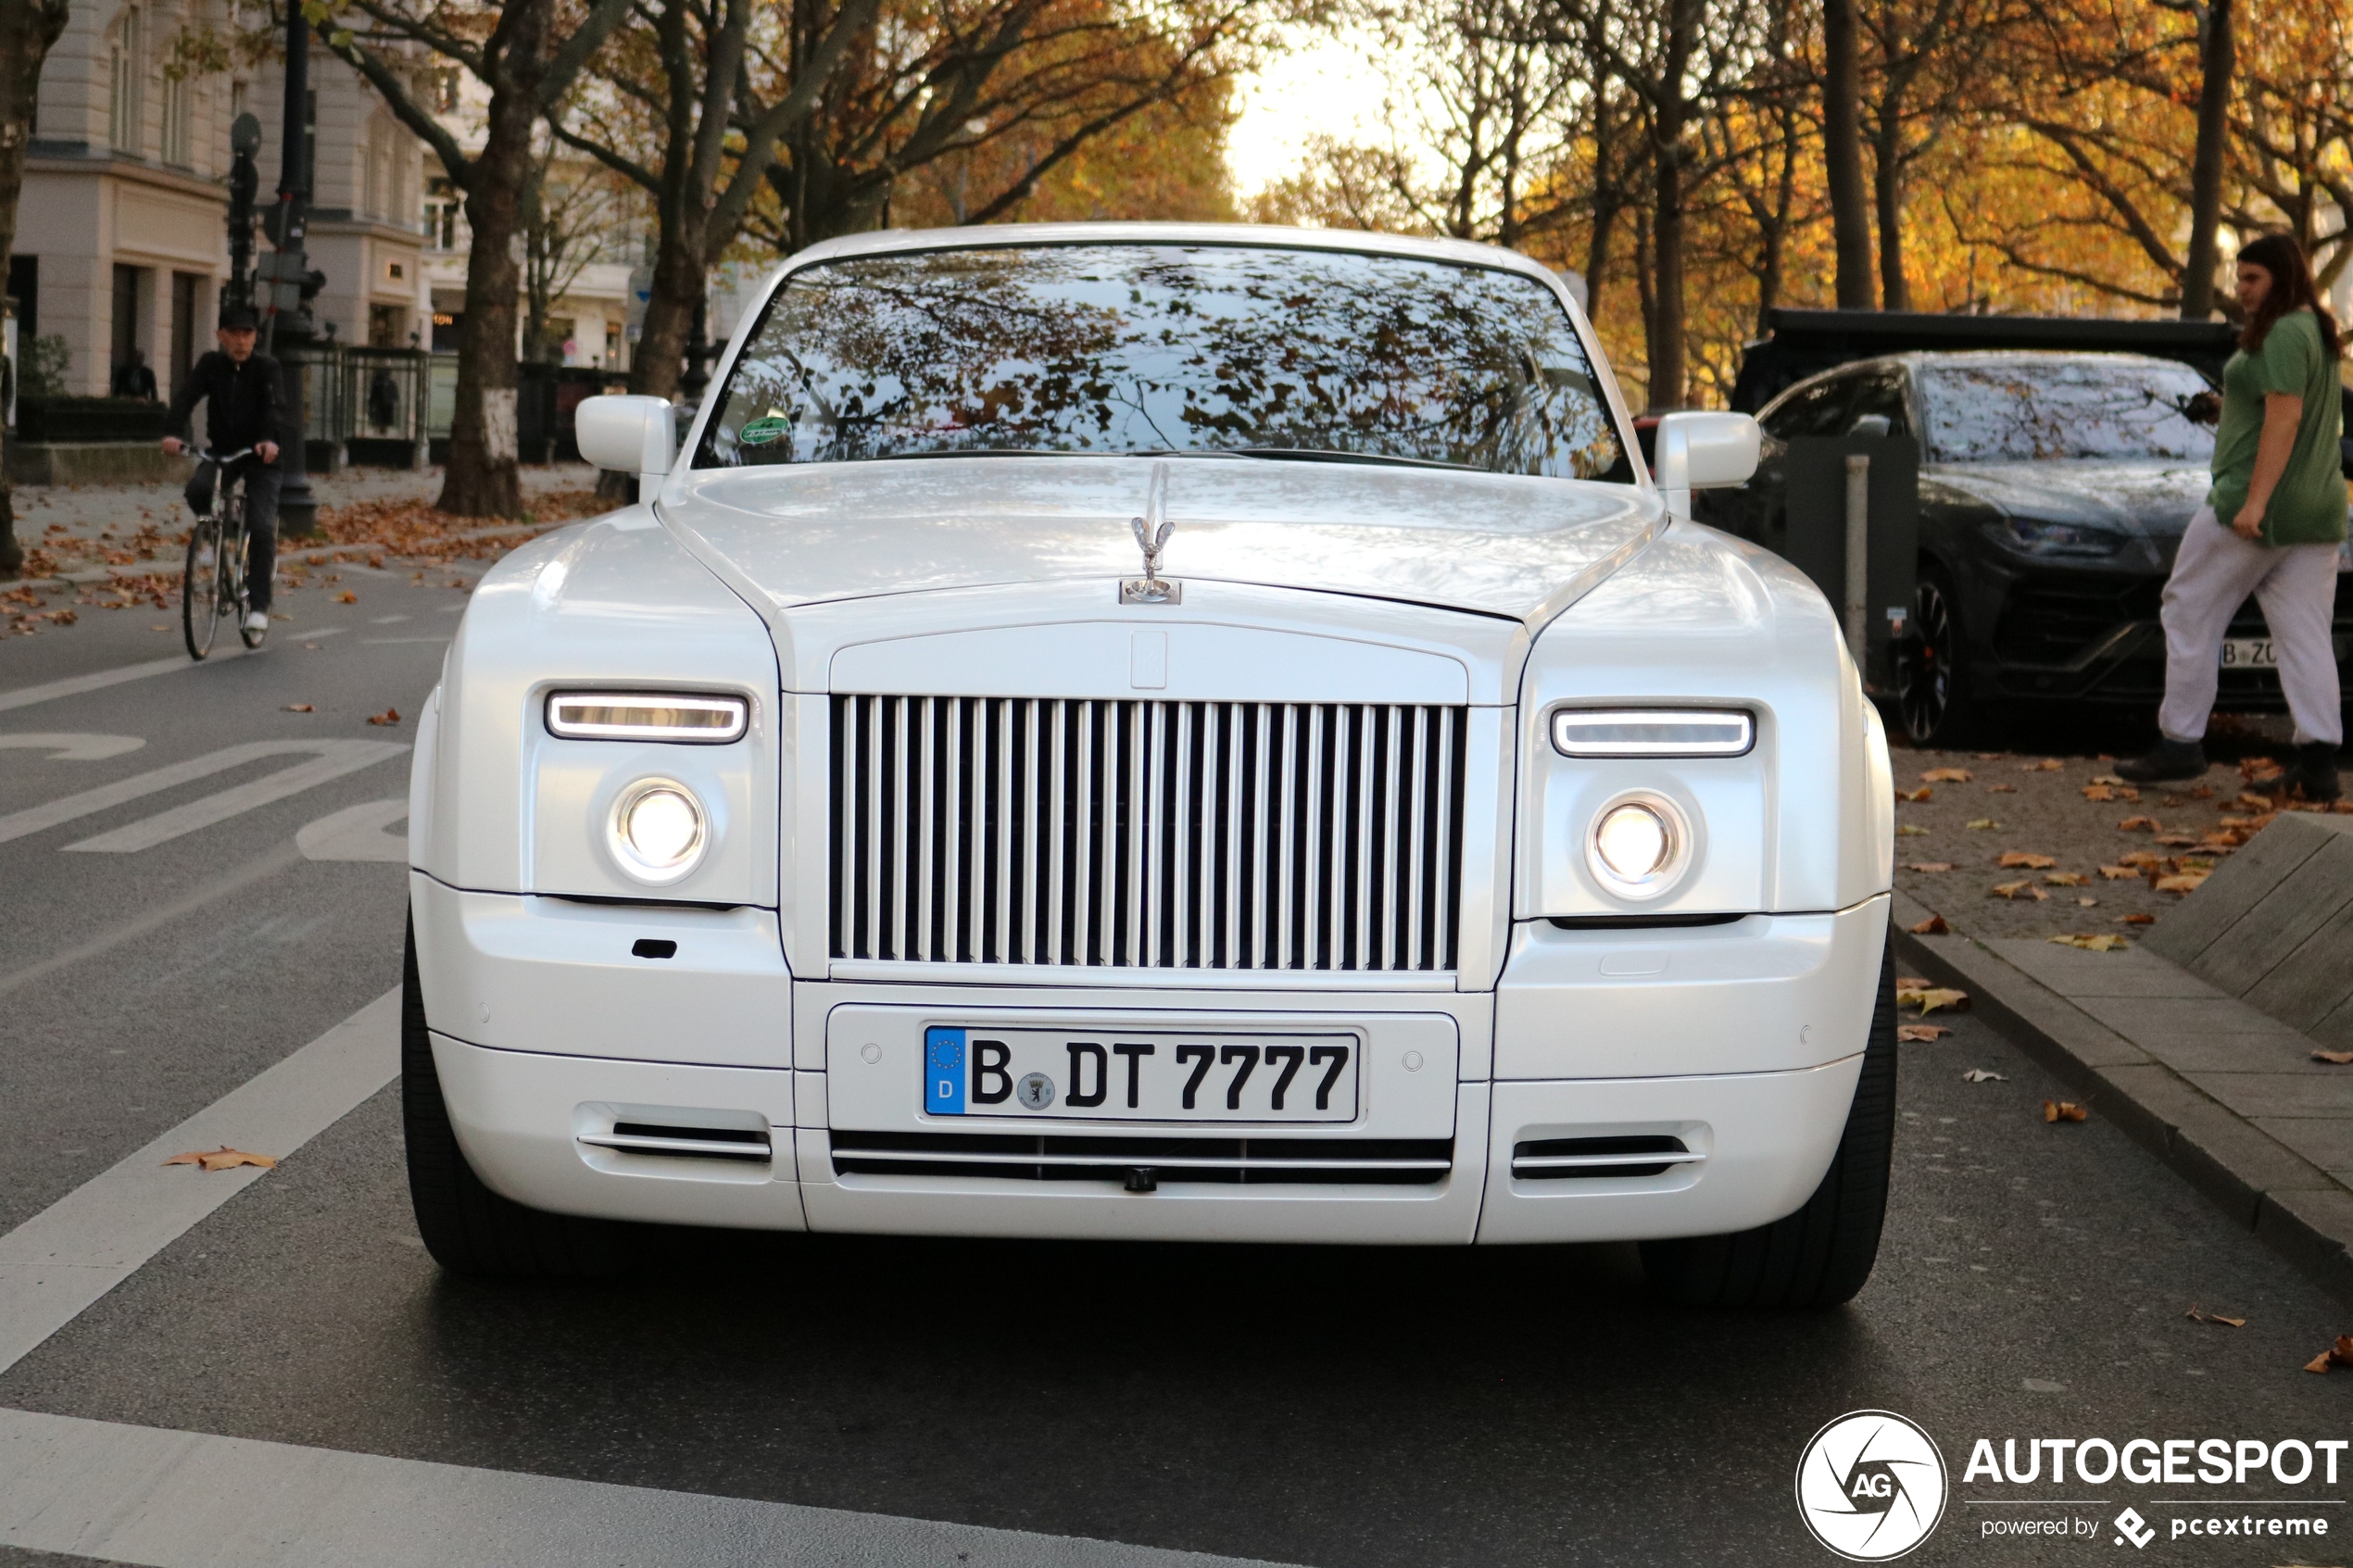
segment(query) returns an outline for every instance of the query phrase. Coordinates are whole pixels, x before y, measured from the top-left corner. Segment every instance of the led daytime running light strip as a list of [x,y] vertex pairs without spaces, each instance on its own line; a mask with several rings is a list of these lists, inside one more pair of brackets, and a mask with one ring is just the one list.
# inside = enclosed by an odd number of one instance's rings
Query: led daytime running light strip
[[1755,728],[1752,714],[1737,709],[1563,709],[1552,715],[1552,743],[1562,755],[1585,758],[1725,758],[1745,755],[1755,745]]
[[744,698],[661,693],[569,692],[549,696],[545,719],[549,732],[560,738],[725,744],[740,738],[747,731],[749,705]]

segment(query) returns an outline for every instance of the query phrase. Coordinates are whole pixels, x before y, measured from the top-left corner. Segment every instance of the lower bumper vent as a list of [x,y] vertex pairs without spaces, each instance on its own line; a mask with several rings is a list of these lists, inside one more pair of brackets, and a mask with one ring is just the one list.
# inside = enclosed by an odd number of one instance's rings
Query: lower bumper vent
[[709,1159],[769,1163],[773,1157],[769,1133],[738,1128],[685,1127],[619,1121],[609,1134],[580,1134],[578,1143],[633,1154]]
[[1676,1166],[1701,1162],[1705,1157],[1690,1149],[1681,1138],[1660,1135],[1628,1135],[1548,1139],[1518,1142],[1513,1149],[1512,1175],[1518,1180],[1570,1180],[1657,1176]]
[[1115,1183],[1143,1192],[1161,1183],[1429,1185],[1445,1180],[1453,1166],[1452,1139],[1334,1139],[1051,1135],[863,1132],[837,1129],[830,1134],[836,1173]]

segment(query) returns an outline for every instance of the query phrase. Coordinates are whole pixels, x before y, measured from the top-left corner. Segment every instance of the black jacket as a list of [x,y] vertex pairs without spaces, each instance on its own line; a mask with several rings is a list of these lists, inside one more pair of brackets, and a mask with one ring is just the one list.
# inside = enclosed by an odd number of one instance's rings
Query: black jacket
[[241,364],[215,350],[201,356],[171,402],[166,423],[167,433],[185,439],[193,408],[199,400],[208,400],[209,438],[215,449],[226,452],[256,445],[262,441],[285,444],[286,411],[279,364],[271,357],[256,352]]

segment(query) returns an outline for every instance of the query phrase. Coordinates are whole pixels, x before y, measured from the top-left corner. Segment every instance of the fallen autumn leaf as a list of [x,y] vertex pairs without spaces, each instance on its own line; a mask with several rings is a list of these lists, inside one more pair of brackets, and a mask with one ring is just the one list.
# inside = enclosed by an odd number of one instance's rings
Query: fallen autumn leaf
[[2055,935],[2048,938],[2051,943],[2097,952],[2106,952],[2127,948],[2129,945],[2124,938],[2111,934],[2083,935]]
[[1972,775],[1969,770],[1956,767],[1944,767],[1925,771],[1919,777],[1925,784],[1946,783],[1967,783],[1971,781]]
[[2339,1336],[2331,1347],[2304,1365],[2304,1371],[2325,1374],[2334,1366],[2353,1366],[2353,1336]]
[[2088,1109],[2071,1102],[2046,1100],[2043,1103],[2045,1123],[2053,1123],[2060,1122],[2084,1122],[2088,1116]]
[[1932,914],[1924,920],[1908,927],[1910,933],[1916,935],[1944,935],[1949,933],[1949,926],[1941,914]]
[[2002,825],[1997,820],[1987,818],[1969,820],[1966,824],[1967,829],[1979,831],[1996,830]]
[[2233,1317],[2219,1314],[2204,1313],[2196,1303],[2185,1315],[2191,1321],[2208,1325],[2224,1325],[2235,1328],[2244,1327],[2248,1319],[2243,1317]]
[[2097,869],[2104,879],[2111,881],[2126,881],[2140,880],[2141,874],[2135,868],[2125,865],[2102,864]]
[[2316,1048],[2310,1052],[2310,1059],[2336,1065],[2345,1065],[2353,1064],[2353,1052],[2333,1051]]
[[388,708],[384,714],[369,716],[366,721],[371,726],[385,726],[396,725],[401,721],[396,709]]
[[1997,866],[2007,869],[2046,869],[2057,865],[2056,857],[2032,852],[2007,851],[1997,857]]
[[2045,885],[2058,887],[2081,887],[2088,884],[2089,878],[2081,872],[2054,872],[2043,878]]
[[1921,1017],[1941,1008],[1954,1010],[1965,1009],[1969,1002],[1968,993],[1956,989],[1929,986],[1922,985],[1907,988],[1899,985],[1897,997],[1899,1005],[1919,1005]]
[[346,604],[355,604],[359,601],[356,593],[350,590],[346,590],[335,596],[335,602]]
[[1899,789],[1894,792],[1897,800],[1912,803],[1919,803],[1927,801],[1932,798],[1932,788],[1923,785],[1909,791]]
[[314,711],[314,706],[308,703],[286,704],[282,710],[296,713],[310,713]]
[[1897,1032],[1898,1042],[1916,1043],[1931,1043],[1952,1031],[1946,1026],[1916,1023],[1899,1025]]
[[195,1165],[207,1172],[215,1172],[247,1165],[267,1169],[273,1169],[277,1162],[274,1158],[236,1149],[224,1145],[213,1151],[193,1151],[182,1153],[164,1161],[166,1166],[182,1164]]
[[2160,825],[2156,818],[2144,815],[2134,815],[2120,821],[2117,825],[2120,830],[2128,832],[2140,831],[2157,832]]

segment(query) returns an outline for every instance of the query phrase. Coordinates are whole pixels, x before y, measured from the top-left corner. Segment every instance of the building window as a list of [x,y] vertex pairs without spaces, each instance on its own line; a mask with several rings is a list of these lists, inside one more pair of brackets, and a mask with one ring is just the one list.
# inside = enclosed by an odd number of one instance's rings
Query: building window
[[429,94],[435,112],[445,114],[455,113],[459,106],[459,72],[455,67],[433,70],[429,77]]
[[434,250],[447,252],[463,248],[464,239],[461,231],[462,198],[457,192],[452,182],[447,179],[429,180],[424,204],[425,228],[428,245]]
[[165,163],[184,168],[190,166],[193,121],[193,85],[185,77],[167,70],[162,85],[161,157]]
[[125,9],[118,25],[111,61],[110,142],[115,149],[136,155],[140,150],[145,65],[141,15],[136,6]]

